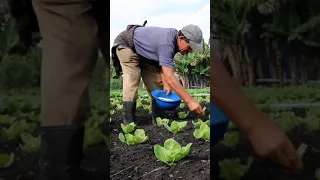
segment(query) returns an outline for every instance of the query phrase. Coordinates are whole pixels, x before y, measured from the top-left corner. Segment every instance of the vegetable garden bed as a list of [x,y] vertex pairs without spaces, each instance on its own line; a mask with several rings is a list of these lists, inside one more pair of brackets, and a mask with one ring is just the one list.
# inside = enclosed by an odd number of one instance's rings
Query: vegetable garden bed
[[[123,131],[120,125],[122,121],[121,114],[121,107],[116,110],[112,116],[111,116],[114,128],[111,134],[111,179],[116,180],[143,179],[196,179],[203,180],[210,179],[210,146],[209,142],[195,138],[193,132],[197,129],[191,121],[197,122],[198,118],[194,113],[189,113],[186,119],[181,120],[184,112],[188,112],[188,107],[182,103],[181,107],[179,107],[174,111],[168,111],[167,113],[169,124],[174,120],[178,122],[186,121],[187,123],[186,127],[180,132],[176,133],[175,135],[163,126],[159,127],[155,125],[149,124],[135,127],[138,129],[143,129],[148,137],[147,141],[143,143],[139,143],[135,145],[127,145],[119,140],[119,133],[122,133]],[[189,154],[171,167],[165,163],[159,161],[154,152],[154,148],[156,144],[163,146],[164,142],[172,137],[183,147],[192,142]],[[151,122],[150,105],[150,98],[147,98],[138,103],[137,120],[145,122]],[[206,107],[206,116],[200,118],[205,121],[209,119],[209,96],[205,96],[203,97],[195,97],[200,101],[202,101],[202,107]],[[117,104],[118,98],[113,100],[113,108],[117,108]],[[179,118],[179,112],[182,114]]]
[[[303,156],[304,170],[298,175],[294,175],[289,171],[270,160],[256,157],[249,141],[243,134],[238,132],[236,128],[232,123],[230,124],[228,134],[222,142],[211,148],[212,174],[213,178],[217,180],[221,179],[232,180],[242,179],[245,180],[295,180],[316,180],[316,176],[319,180],[320,172],[320,151],[320,143],[319,139],[320,133],[320,108],[312,108],[310,109],[293,109],[284,111],[275,109],[265,109],[264,111],[269,113],[270,115],[280,127],[286,131],[293,142],[296,149],[303,143],[307,145],[307,148]],[[251,166],[247,164],[249,159],[253,160]],[[219,164],[224,161],[225,165]],[[238,157],[240,161],[235,161]],[[228,176],[230,178],[221,178]]]
[[[39,93],[30,91],[26,92],[22,92],[2,93],[0,97],[0,180],[34,180],[38,169],[38,154],[40,146],[39,129],[39,114],[40,110],[39,101]],[[108,102],[104,97],[104,92],[93,93],[92,113],[89,120],[86,125],[85,145],[84,150],[86,157],[83,162],[83,167],[90,169],[95,169],[103,173],[108,172],[109,170],[109,154],[104,140],[108,138],[104,135],[109,131],[105,128],[100,128],[107,113],[106,109]],[[107,179],[109,177],[104,177],[103,180]]]
[[[186,119],[188,123],[184,130],[174,135],[164,127],[159,127],[148,125],[135,127],[143,129],[148,137],[147,141],[141,144],[128,146],[120,141],[118,135],[122,130],[120,126],[121,118],[120,92],[116,91],[111,94],[113,104],[111,112],[112,127],[111,140],[111,166],[110,173],[113,179],[137,179],[184,179],[209,179],[211,165],[211,173],[215,180],[219,180],[219,171],[223,169],[219,167],[219,161],[238,157],[244,161],[253,156],[253,164],[241,179],[250,180],[254,179],[269,180],[314,180],[320,166],[320,146],[319,141],[320,131],[319,118],[320,120],[319,108],[305,108],[281,110],[274,108],[264,108],[265,112],[269,113],[282,128],[286,129],[296,148],[303,142],[308,146],[304,156],[305,169],[300,176],[293,175],[288,171],[268,160],[254,156],[253,150],[245,136],[240,135],[240,140],[235,140],[235,135],[224,138],[231,146],[229,147],[221,143],[211,148],[211,155],[209,143],[195,138],[193,133],[197,128],[192,124],[192,120],[196,120],[195,114],[190,113]],[[24,92],[0,93],[0,179],[9,180],[13,179],[28,180],[34,179],[34,175],[38,168],[38,160],[37,155],[40,146],[38,136],[39,114],[39,92]],[[106,108],[109,100],[105,98],[105,92],[93,92],[92,97],[92,112],[86,128],[86,140],[85,152],[87,156],[83,166],[105,172],[109,170],[108,164],[109,158],[107,147],[105,143],[107,128],[100,128],[107,113]],[[256,87],[243,89],[253,99],[256,104],[293,103],[301,102],[316,103],[320,101],[320,86],[300,86],[298,87],[274,88]],[[174,137],[183,147],[192,142],[189,155],[177,162],[175,166],[170,167],[166,164],[158,160],[154,153],[154,146],[158,144],[163,146],[165,140]],[[137,115],[140,120],[151,120],[149,102],[144,101],[143,105],[138,108]],[[172,112],[168,112],[170,121],[179,119],[178,112],[187,111],[187,106]],[[188,91],[194,96],[198,94],[208,94],[208,89],[198,89]],[[207,107],[206,115],[209,115],[208,96],[202,96],[203,106]],[[227,168],[227,174],[232,174],[235,163]],[[140,93],[139,97],[147,97],[145,93]],[[208,120],[207,116],[201,120]],[[235,128],[231,126],[230,132]],[[232,145],[234,141],[237,145]]]
[[[278,125],[286,131],[297,150],[303,142],[308,146],[303,156],[304,170],[299,175],[295,175],[286,169],[268,159],[257,157],[248,139],[243,133],[239,133],[233,123],[230,123],[229,129],[224,140],[211,148],[211,177],[216,180],[228,179],[222,177],[230,176],[229,179],[233,180],[286,180],[311,180],[320,179],[320,171],[317,169],[320,168],[320,144],[319,140],[320,134],[320,109],[316,106],[320,100],[320,85],[301,85],[296,87],[286,87],[282,88],[276,87],[247,87],[243,88],[244,92],[261,108],[273,118]],[[251,166],[246,167],[247,163],[252,160]],[[238,157],[242,165],[236,162]],[[313,107],[306,107],[308,106],[315,106]],[[238,170],[239,174],[236,173]]]

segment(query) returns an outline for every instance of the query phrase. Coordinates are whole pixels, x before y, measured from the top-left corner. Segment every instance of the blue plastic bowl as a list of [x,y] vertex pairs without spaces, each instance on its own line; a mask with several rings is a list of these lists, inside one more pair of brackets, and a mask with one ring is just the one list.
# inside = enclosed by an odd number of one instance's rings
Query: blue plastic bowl
[[229,119],[220,109],[211,102],[210,105],[210,143],[213,145],[217,144],[220,140],[222,140],[224,136],[228,129]]
[[169,110],[173,110],[177,108],[180,104],[181,103],[181,99],[176,93],[172,91],[169,95],[166,95],[166,91],[165,90],[161,90],[157,89],[151,92],[151,94],[155,100],[158,106],[162,109]]

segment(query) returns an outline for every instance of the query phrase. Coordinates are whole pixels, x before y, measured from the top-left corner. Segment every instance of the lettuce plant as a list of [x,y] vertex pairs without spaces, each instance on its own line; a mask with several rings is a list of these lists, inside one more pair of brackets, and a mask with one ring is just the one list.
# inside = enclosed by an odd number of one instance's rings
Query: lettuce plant
[[188,143],[185,147],[182,147],[177,141],[172,138],[165,140],[163,147],[158,144],[157,143],[154,147],[154,153],[158,160],[170,166],[174,166],[175,164],[175,162],[177,162],[184,158],[189,154],[192,143]]
[[194,126],[199,127],[203,124],[207,124],[209,127],[210,123],[210,120],[204,121],[203,121],[200,119],[199,118],[197,122],[193,121],[192,122]]
[[19,136],[23,133],[27,133],[35,131],[36,125],[35,123],[29,123],[25,121],[27,120],[20,120],[22,121],[17,121],[12,123],[9,128],[2,128],[2,134],[7,138],[10,140],[17,139],[21,137]]
[[194,137],[198,139],[202,139],[206,141],[206,142],[210,142],[210,128],[206,123],[202,123],[200,126],[200,128],[196,129],[193,133]]
[[169,126],[168,124],[164,124],[164,126],[166,129],[174,134],[175,134],[182,131],[186,126],[187,125],[187,121],[180,122],[176,121],[172,121],[171,125]]
[[13,123],[16,119],[15,117],[12,117],[8,115],[0,115],[0,124],[8,124],[9,125]]
[[240,160],[239,158],[231,159],[224,159],[224,160],[219,162],[220,170],[220,178],[222,178],[226,180],[240,180],[246,174],[250,167],[253,162],[253,158],[251,157],[250,156],[246,164],[241,164]]
[[189,114],[189,110],[188,112],[179,112],[178,115],[180,119],[186,119]]
[[150,137],[146,136],[145,131],[142,129],[136,129],[134,133],[135,134],[125,134],[121,133],[119,134],[119,138],[122,143],[126,143],[128,145],[133,145],[142,143],[147,141],[149,138]]
[[231,147],[236,145],[239,141],[239,137],[240,135],[238,131],[233,131],[235,132],[227,132],[225,136],[224,137],[223,144],[228,147]]
[[136,126],[136,125],[133,121],[132,123],[125,125],[122,123],[121,124],[122,131],[125,133],[129,133],[133,132]]
[[141,100],[138,100],[137,102],[137,106],[138,108],[143,107],[143,104]]
[[36,137],[33,136],[29,133],[22,133],[21,135],[21,139],[23,143],[23,145],[20,145],[20,149],[21,148],[23,152],[28,153],[34,153],[39,151],[40,150],[41,142],[41,136],[39,135]]
[[169,119],[164,118],[162,119],[159,117],[157,117],[156,120],[157,126],[160,127],[164,125],[164,124],[168,124],[169,123]]
[[181,103],[179,106],[181,109],[185,107],[185,103]]
[[305,118],[304,123],[306,126],[308,131],[312,131],[310,132],[318,130],[320,127],[320,121],[318,117],[314,116],[307,116],[309,117]]
[[10,154],[6,153],[0,153],[0,168],[5,168],[9,167],[14,163],[15,157],[14,153],[11,152]]
[[115,112],[115,110],[110,110],[110,115],[113,115]]
[[117,108],[117,110],[121,111],[123,109],[123,105],[121,104],[116,104]]
[[100,129],[101,128],[90,127],[86,127],[85,133],[84,144],[85,147],[93,145],[99,143],[103,141],[103,134]]

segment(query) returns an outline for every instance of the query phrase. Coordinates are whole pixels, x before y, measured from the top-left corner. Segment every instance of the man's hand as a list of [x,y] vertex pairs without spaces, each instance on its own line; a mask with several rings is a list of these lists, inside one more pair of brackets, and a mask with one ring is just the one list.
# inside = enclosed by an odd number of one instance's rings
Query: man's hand
[[204,116],[204,112],[201,106],[195,99],[191,98],[187,103],[188,107],[189,107],[190,111],[194,112],[201,116]]
[[250,130],[247,134],[257,154],[263,157],[268,157],[275,161],[275,162],[279,163],[295,172],[300,171],[303,167],[301,159],[295,150],[291,142],[283,131],[278,127],[265,115],[266,120],[260,120],[256,121]]

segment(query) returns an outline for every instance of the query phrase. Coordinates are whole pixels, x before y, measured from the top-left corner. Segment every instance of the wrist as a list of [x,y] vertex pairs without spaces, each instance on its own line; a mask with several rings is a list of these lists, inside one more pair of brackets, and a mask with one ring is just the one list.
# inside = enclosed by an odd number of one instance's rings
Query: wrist
[[192,100],[193,99],[189,94],[189,97],[186,97],[185,101],[184,99],[185,104],[189,105],[189,104]]
[[240,121],[243,122],[241,126],[242,126],[241,128],[244,133],[248,135],[252,134],[252,132],[258,129],[260,129],[258,128],[265,125],[263,124],[270,122],[271,120],[265,113],[261,111],[258,111],[254,113],[249,113],[250,115],[246,120]]

